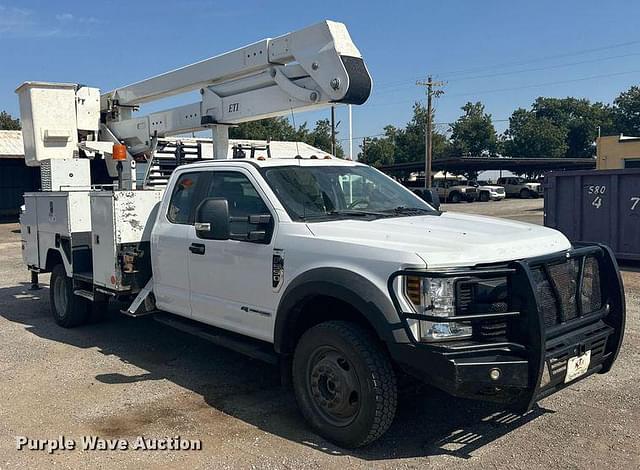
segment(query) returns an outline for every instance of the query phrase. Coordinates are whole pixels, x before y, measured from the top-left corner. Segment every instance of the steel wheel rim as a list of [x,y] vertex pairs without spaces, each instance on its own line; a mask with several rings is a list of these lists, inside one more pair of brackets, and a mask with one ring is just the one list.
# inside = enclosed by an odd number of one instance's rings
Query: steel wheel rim
[[314,408],[323,418],[334,426],[343,427],[352,423],[360,412],[362,396],[360,381],[353,365],[342,352],[334,348],[325,346],[315,349],[307,365],[307,391]]
[[60,317],[64,317],[66,314],[68,303],[68,298],[66,285],[65,280],[61,277],[56,277],[54,285],[54,302],[56,311]]

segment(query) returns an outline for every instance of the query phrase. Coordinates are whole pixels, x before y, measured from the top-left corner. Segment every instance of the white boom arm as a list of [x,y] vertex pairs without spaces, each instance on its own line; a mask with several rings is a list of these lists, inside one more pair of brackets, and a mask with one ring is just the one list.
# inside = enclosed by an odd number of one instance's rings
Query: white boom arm
[[[344,24],[326,20],[315,25],[271,39],[265,39],[244,47],[102,94],[100,101],[101,111],[107,115],[106,125],[117,138],[127,144],[131,153],[136,154],[149,151],[153,136],[160,137],[213,128],[215,158],[227,158],[228,125],[282,115],[295,111],[306,110],[332,103],[363,104],[371,92],[371,78],[358,49],[354,45]],[[139,105],[198,89],[202,98],[199,102],[134,118],[132,113]]]

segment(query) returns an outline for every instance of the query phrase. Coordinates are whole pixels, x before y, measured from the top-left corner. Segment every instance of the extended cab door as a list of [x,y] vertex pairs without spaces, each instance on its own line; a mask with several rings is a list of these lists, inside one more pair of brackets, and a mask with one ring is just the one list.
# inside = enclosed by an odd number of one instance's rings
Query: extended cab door
[[186,172],[179,174],[172,190],[168,188],[171,193],[168,204],[163,203],[151,236],[152,244],[152,255],[154,287],[154,292],[158,308],[179,315],[190,316],[189,265],[188,266],[190,237],[194,214],[194,205],[199,200],[198,193],[203,183],[203,171],[198,172]]
[[[272,340],[275,305],[275,296],[272,285],[273,247],[277,223],[274,210],[268,203],[250,172],[241,168],[228,169],[216,169],[207,171],[207,183],[201,198],[223,198],[228,201],[229,215],[232,221],[230,228],[231,238],[227,240],[214,240],[198,238],[194,225],[189,227],[189,245],[199,248],[188,254],[192,318],[206,323],[268,341]],[[268,215],[272,217],[268,226],[255,226],[247,221],[248,215]],[[246,235],[250,230],[267,230],[266,240],[255,242],[246,241]]]

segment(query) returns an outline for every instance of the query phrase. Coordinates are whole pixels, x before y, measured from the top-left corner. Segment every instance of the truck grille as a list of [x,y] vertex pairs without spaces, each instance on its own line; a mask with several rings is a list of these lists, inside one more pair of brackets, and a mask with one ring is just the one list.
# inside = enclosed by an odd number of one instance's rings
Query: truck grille
[[[532,271],[534,286],[543,315],[545,325],[549,327],[572,320],[580,316],[594,312],[602,308],[602,299],[599,264],[596,258],[592,256],[573,258],[557,263],[550,263],[536,267]],[[583,265],[581,273],[581,263]]]

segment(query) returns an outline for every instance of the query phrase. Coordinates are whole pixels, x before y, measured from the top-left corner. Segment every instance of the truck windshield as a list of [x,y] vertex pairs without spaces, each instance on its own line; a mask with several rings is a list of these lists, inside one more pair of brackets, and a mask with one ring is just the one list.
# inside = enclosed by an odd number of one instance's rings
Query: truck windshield
[[438,212],[410,191],[373,168],[362,166],[316,166],[312,167],[290,166],[268,168],[265,172],[265,178],[293,220],[317,220],[339,218],[371,218],[434,214]]

